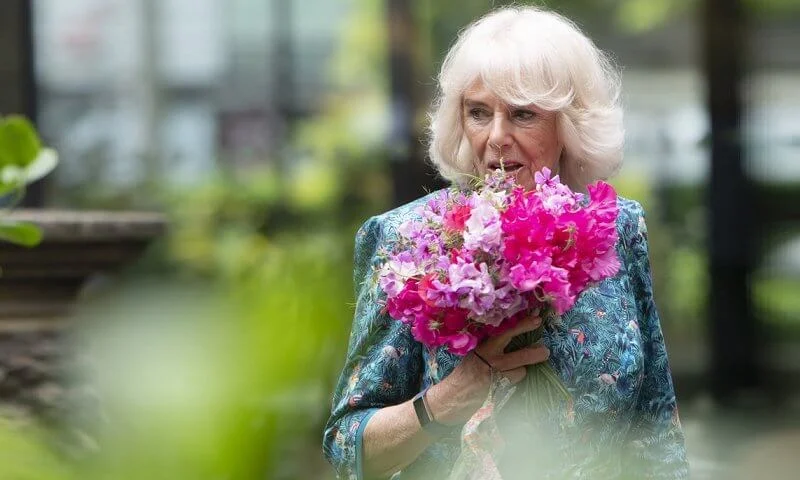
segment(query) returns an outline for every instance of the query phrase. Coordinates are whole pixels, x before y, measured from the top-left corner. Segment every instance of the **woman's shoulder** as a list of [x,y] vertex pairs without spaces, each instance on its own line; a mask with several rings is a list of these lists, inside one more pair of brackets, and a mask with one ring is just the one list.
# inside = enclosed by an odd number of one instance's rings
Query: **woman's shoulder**
[[429,201],[442,193],[445,189],[441,189],[432,192],[415,200],[382,213],[373,216],[364,222],[358,232],[358,236],[376,235],[382,232],[394,232],[400,225],[406,221],[421,217],[420,216],[419,210]]
[[618,196],[617,204],[618,208],[617,229],[621,242],[629,249],[647,242],[647,228],[645,220],[645,212],[643,207],[638,201],[620,196]]
[[628,217],[633,218],[645,215],[644,214],[643,207],[638,201],[621,196],[617,195],[617,204],[620,216]]
[[446,189],[441,189],[429,193],[410,202],[392,209],[376,216],[377,217],[384,221],[393,221],[397,219],[402,219],[401,221],[411,217],[415,217],[419,216],[419,209],[432,199],[442,194]]

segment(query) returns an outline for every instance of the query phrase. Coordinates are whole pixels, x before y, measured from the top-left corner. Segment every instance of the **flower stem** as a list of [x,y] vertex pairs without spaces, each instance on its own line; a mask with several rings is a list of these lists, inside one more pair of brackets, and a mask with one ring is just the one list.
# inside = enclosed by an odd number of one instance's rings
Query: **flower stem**
[[[561,404],[570,402],[571,395],[562,382],[560,377],[548,361],[528,366],[527,373],[521,393],[525,396],[526,411],[529,419],[533,419],[548,412],[554,407]],[[510,342],[507,351],[514,351],[534,345],[541,341],[545,329],[544,325],[531,332],[527,332],[516,337]]]

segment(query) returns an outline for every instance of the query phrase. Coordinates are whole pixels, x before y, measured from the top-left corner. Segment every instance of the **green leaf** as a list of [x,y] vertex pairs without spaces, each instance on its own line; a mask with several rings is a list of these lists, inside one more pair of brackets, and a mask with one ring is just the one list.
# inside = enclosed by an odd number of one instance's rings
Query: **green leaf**
[[43,177],[52,171],[58,165],[58,155],[53,149],[42,149],[36,159],[26,167],[22,168],[15,165],[8,165],[0,168],[0,195],[16,190]]
[[[20,190],[24,187],[24,183],[18,179],[13,177],[13,175],[6,175],[5,169],[0,169],[0,196],[4,196],[12,192],[15,192]],[[5,177],[9,177],[6,181]]]
[[29,223],[21,222],[0,221],[0,240],[4,240],[15,244],[27,247],[32,247],[37,245],[41,242],[43,235],[41,229],[37,226]]
[[7,165],[4,167],[0,168],[0,182],[5,185],[14,185],[21,186],[25,184],[25,170],[19,166],[13,165]]
[[41,148],[41,143],[34,127],[26,118],[16,115],[12,115],[0,120],[0,168],[10,165],[14,165],[22,167],[26,167],[35,161],[39,155]]
[[29,184],[49,174],[58,164],[58,155],[55,150],[47,148],[42,148],[33,162],[28,165],[25,170],[25,183]]

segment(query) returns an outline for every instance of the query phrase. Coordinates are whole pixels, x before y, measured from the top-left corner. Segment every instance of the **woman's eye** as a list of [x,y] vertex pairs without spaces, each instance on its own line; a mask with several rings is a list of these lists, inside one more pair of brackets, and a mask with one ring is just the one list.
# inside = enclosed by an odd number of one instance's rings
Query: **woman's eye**
[[472,108],[474,109],[470,109],[469,114],[473,119],[479,120],[487,118],[488,114],[488,112],[482,109],[476,108]]
[[515,110],[513,114],[514,119],[522,121],[528,121],[532,120],[535,116],[535,112],[527,110]]

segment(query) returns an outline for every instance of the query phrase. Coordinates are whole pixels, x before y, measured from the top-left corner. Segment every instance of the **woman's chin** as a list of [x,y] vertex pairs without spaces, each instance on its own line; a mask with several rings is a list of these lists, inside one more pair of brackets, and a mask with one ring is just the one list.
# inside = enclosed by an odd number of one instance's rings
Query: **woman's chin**
[[528,191],[535,189],[535,184],[534,177],[528,169],[520,169],[514,173],[514,178],[516,183],[521,186]]

